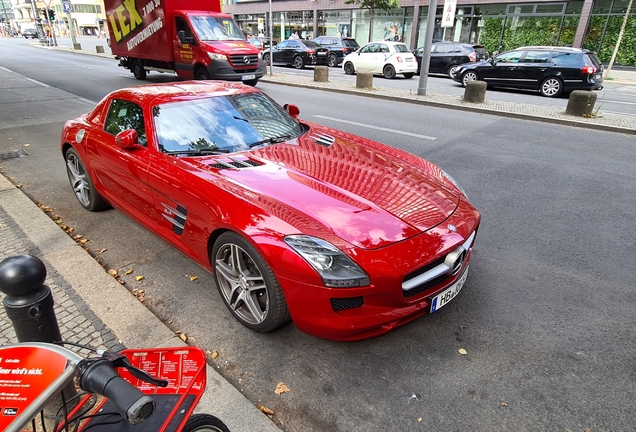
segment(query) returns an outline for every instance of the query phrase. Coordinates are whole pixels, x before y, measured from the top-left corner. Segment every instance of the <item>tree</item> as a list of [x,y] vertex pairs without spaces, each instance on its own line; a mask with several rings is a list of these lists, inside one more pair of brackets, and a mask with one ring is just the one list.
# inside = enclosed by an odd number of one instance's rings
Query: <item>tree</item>
[[400,4],[398,0],[345,0],[344,4],[353,4],[360,5],[360,8],[364,8],[368,10],[370,14],[369,41],[373,41],[373,35],[374,17],[377,10],[383,10],[387,12],[394,8],[398,8]]

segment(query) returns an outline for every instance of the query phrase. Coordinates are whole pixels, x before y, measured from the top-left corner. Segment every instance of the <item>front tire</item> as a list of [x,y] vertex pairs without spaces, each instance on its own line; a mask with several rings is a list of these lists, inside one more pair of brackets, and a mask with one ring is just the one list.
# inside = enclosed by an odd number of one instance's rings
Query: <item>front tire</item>
[[328,64],[329,67],[337,67],[338,65],[338,59],[336,54],[335,53],[331,53],[329,57]]
[[383,70],[383,74],[386,79],[391,79],[395,78],[396,74],[396,72],[395,68],[391,65],[386,65]]
[[296,69],[300,69],[304,68],[305,64],[305,62],[302,57],[298,56],[296,56],[293,61],[293,65]]
[[459,68],[459,66],[457,65],[452,65],[448,70],[448,74],[449,78],[453,79]]
[[208,80],[210,79],[210,75],[207,69],[203,67],[199,67],[196,71],[195,75],[195,79],[198,80]]
[[406,79],[410,79],[416,74],[412,73],[405,73],[403,74]]
[[188,420],[182,430],[184,432],[230,432],[229,428],[218,418],[209,414],[193,414]]
[[288,321],[290,317],[285,298],[281,288],[272,270],[254,247],[246,240],[236,233],[229,231],[220,235],[214,244],[211,256],[211,263],[213,267],[216,284],[224,302],[230,311],[241,324],[254,331],[261,332],[269,332],[281,326]]
[[249,80],[243,81],[243,83],[249,86],[255,87],[257,85],[258,81],[258,79],[252,79],[254,80]]
[[462,84],[465,88],[467,82],[474,81],[478,80],[479,78],[478,74],[475,72],[470,70],[466,72],[465,72],[462,78]]
[[143,66],[143,65],[141,61],[142,60],[136,59],[132,62],[132,70],[133,74],[137,80],[145,80],[147,75],[147,73]]
[[93,183],[88,174],[86,169],[77,152],[74,148],[70,148],[65,154],[65,158],[67,170],[68,178],[75,195],[79,202],[86,210],[95,212],[105,209],[109,207],[106,202],[96,190]]
[[546,97],[558,97],[562,93],[563,89],[563,85],[561,81],[557,78],[553,77],[549,77],[544,80],[541,84],[539,90],[542,95]]
[[262,60],[268,67],[270,64],[269,60],[270,58],[269,54],[263,54]]

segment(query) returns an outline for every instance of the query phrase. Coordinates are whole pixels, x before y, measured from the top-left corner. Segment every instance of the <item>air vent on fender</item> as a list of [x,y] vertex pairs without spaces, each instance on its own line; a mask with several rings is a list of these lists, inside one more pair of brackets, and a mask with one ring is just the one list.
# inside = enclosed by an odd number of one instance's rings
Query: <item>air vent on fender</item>
[[244,160],[232,158],[226,158],[228,159],[218,160],[213,164],[209,164],[210,167],[218,169],[241,169],[253,167],[262,165],[261,163],[253,161],[249,159]]
[[335,138],[332,136],[324,134],[316,134],[309,136],[317,141],[316,142],[316,143],[326,147],[330,147],[335,142]]

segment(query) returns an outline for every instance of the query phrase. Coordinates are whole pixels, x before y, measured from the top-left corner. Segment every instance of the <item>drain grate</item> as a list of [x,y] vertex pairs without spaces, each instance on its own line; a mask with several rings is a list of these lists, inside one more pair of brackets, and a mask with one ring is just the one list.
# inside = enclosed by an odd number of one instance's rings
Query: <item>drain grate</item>
[[22,149],[18,149],[20,150],[13,150],[5,152],[0,152],[0,160],[5,160],[15,158],[28,156],[30,154],[29,153]]

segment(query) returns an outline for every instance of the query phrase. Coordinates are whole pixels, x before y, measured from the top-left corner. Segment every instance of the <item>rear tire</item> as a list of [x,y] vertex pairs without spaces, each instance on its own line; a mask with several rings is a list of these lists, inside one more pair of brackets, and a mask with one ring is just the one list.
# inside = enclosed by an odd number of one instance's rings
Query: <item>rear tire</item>
[[386,65],[383,70],[383,74],[386,79],[391,79],[395,78],[396,74],[396,72],[395,68],[391,65]]
[[185,432],[230,432],[229,428],[224,424],[221,420],[214,416],[209,414],[194,414],[189,418],[184,427],[182,431]]
[[557,97],[561,94],[563,90],[563,86],[562,81],[555,77],[549,77],[544,80],[541,84],[539,90],[542,96],[549,97]]
[[263,54],[262,60],[264,64],[265,63],[268,67],[270,63],[269,60],[270,57],[269,54]]
[[414,75],[414,73],[405,73],[403,74],[406,79],[411,79]]
[[329,67],[337,67],[338,65],[338,59],[336,54],[335,53],[331,53],[329,57],[328,64]]
[[133,74],[137,80],[145,80],[147,75],[147,73],[143,66],[142,61],[138,59],[134,59],[132,63],[131,68]]
[[349,75],[354,75],[355,73],[355,68],[353,64],[354,63],[348,62],[344,64],[344,72]]
[[302,57],[298,56],[296,56],[293,61],[293,65],[296,69],[300,69],[304,68],[305,64],[305,62]]

